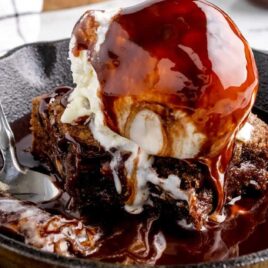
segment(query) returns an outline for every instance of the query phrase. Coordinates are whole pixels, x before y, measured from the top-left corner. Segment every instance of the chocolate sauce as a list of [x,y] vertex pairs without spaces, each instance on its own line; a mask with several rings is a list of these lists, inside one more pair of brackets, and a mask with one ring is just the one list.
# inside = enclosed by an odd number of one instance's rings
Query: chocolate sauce
[[[258,82],[255,63],[248,45],[230,19],[215,7],[203,1],[181,0],[150,0],[136,7],[124,9],[112,20],[104,42],[97,53],[93,51],[96,40],[96,29],[101,26],[94,20],[94,13],[88,12],[76,26],[74,32],[77,43],[73,50],[74,56],[79,56],[80,50],[87,50],[89,60],[95,69],[101,85],[100,94],[107,125],[113,130],[124,136],[129,137],[129,126],[139,111],[150,109],[161,118],[165,139],[165,145],[159,156],[171,156],[172,141],[171,133],[179,130],[175,113],[179,111],[188,116],[200,132],[207,136],[196,158],[207,165],[218,194],[216,212],[219,214],[224,204],[223,176],[232,154],[234,134],[247,118],[255,96]],[[268,242],[259,233],[268,228],[268,194],[254,198],[245,198],[226,208],[228,217],[221,225],[209,220],[204,231],[194,231],[185,222],[185,229],[154,212],[148,212],[135,216],[123,212],[107,215],[100,211],[82,213],[73,206],[71,197],[64,191],[58,198],[50,202],[36,205],[50,213],[80,219],[89,226],[99,227],[101,231],[101,243],[93,254],[88,257],[86,252],[72,252],[75,256],[111,262],[146,264],[178,264],[197,263],[206,261],[223,260],[267,248]],[[22,135],[19,125],[29,126],[26,118],[13,123],[14,131],[18,130],[18,157],[27,166],[42,170],[43,166],[34,161],[29,150],[31,139],[28,130]],[[39,113],[46,113],[48,101],[53,101],[53,95],[49,95],[47,99],[44,97]],[[131,110],[123,127],[119,127],[120,112]],[[55,94],[64,94],[71,89],[59,88]],[[220,30],[224,40],[219,40],[217,34]],[[61,105],[66,106],[65,98]],[[58,179],[59,188],[63,188]],[[88,119],[82,118],[82,123]]]
[[76,43],[73,50],[74,56],[78,56],[81,50],[87,50],[89,60],[95,69],[101,85],[100,96],[102,101],[106,124],[114,131],[125,137],[130,138],[130,126],[139,112],[146,109],[152,111],[161,118],[164,145],[158,155],[166,157],[174,157],[173,143],[176,138],[173,134],[182,131],[182,124],[176,116],[177,112],[187,115],[194,124],[198,132],[205,136],[198,154],[195,158],[200,160],[208,166],[211,176],[218,194],[218,199],[214,211],[216,216],[221,213],[225,199],[223,188],[224,182],[224,172],[227,168],[232,152],[235,134],[245,121],[252,107],[258,86],[258,78],[255,62],[250,48],[241,34],[228,16],[211,4],[204,1],[180,0],[149,0],[139,5],[121,10],[111,21],[105,39],[98,52],[93,49],[96,42],[96,29],[100,26],[95,23],[94,12],[88,12],[76,25],[73,33],[76,39]]
[[40,105],[39,112],[40,114],[47,113],[47,107],[48,103],[58,96],[63,96],[61,100],[61,104],[65,107],[66,107],[68,102],[68,98],[70,94],[73,90],[73,88],[66,86],[59,86],[58,88],[57,86],[51,94],[47,94],[47,97],[42,98],[41,104]]
[[[80,252],[77,257],[89,258],[97,260],[112,262],[151,264],[180,264],[197,263],[205,261],[222,260],[254,252],[268,248],[268,240],[263,238],[267,236],[268,224],[268,194],[254,198],[245,198],[235,203],[234,205],[227,207],[228,216],[226,221],[221,224],[209,223],[207,230],[202,232],[183,229],[177,225],[152,213],[147,215],[132,215],[125,213],[120,213],[106,216],[101,212],[92,213],[86,217],[81,215],[72,205],[72,200],[68,194],[64,192],[58,198],[48,203],[38,204],[40,208],[44,209],[53,214],[62,215],[70,219],[74,218],[81,219],[86,223],[92,226],[100,227],[104,234],[103,239],[99,248],[95,253],[87,257]],[[29,129],[29,115],[11,124],[17,138],[17,151],[19,160],[27,166],[34,167],[38,170],[43,171],[43,167],[37,162],[33,158],[29,150],[31,143],[31,137]],[[7,235],[11,235],[14,239],[14,234],[1,229],[0,231]],[[18,236],[19,240],[23,239]]]

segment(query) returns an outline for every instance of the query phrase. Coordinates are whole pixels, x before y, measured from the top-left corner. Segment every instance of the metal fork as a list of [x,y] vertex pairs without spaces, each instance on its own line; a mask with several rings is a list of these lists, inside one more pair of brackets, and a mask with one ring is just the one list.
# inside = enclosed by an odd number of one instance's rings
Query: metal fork
[[0,181],[7,185],[8,190],[6,191],[14,197],[18,199],[25,200],[38,203],[48,201],[55,198],[59,193],[58,189],[51,180],[50,176],[34,171],[28,169],[20,165],[16,155],[14,134],[13,133],[5,115],[1,103],[0,104],[0,150],[2,154],[4,164],[0,172]]

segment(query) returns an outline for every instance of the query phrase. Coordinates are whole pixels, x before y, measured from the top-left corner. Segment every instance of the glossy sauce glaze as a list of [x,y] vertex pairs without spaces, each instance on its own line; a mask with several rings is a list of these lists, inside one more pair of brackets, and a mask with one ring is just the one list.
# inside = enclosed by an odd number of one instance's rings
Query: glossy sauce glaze
[[[92,213],[86,217],[78,211],[72,206],[72,200],[67,193],[63,192],[58,198],[50,202],[36,205],[40,208],[45,210],[53,215],[61,215],[70,220],[74,218],[81,220],[87,225],[90,230],[94,227],[101,230],[100,243],[97,250],[88,257],[81,246],[79,251],[72,250],[72,245],[68,248],[70,254],[74,256],[96,260],[106,261],[113,263],[118,262],[128,264],[134,263],[138,264],[184,264],[223,260],[251,253],[268,248],[268,240],[263,238],[267,236],[268,224],[268,196],[265,192],[263,196],[257,196],[254,198],[245,198],[226,208],[228,215],[227,220],[221,224],[210,224],[205,232],[193,231],[184,229],[173,223],[173,224],[155,214],[137,215],[134,216],[126,213],[114,213],[111,215],[105,215],[101,212],[96,212]],[[20,162],[27,166],[44,172],[44,167],[34,160],[29,151],[31,144],[31,137],[29,130],[29,117],[26,116],[12,125],[14,131],[17,139],[17,151]],[[5,234],[23,241],[23,237],[15,236],[10,230],[2,229],[0,231]],[[73,242],[76,247],[75,237],[69,240],[70,246]],[[32,209],[28,206],[28,212]],[[74,221],[71,221],[71,228]],[[48,214],[43,214],[47,218]],[[63,226],[68,227],[68,223]],[[58,181],[60,187],[60,181]]]
[[[232,154],[234,137],[245,121],[254,102],[258,86],[257,72],[254,59],[250,48],[240,32],[226,14],[213,5],[205,1],[179,0],[165,0],[161,1],[149,0],[139,5],[121,10],[111,21],[104,41],[98,51],[94,50],[98,37],[95,31],[100,27],[92,11],[85,14],[75,27],[73,34],[76,40],[73,50],[74,56],[79,56],[80,51],[88,50],[88,59],[96,71],[101,87],[99,92],[106,124],[114,131],[125,137],[132,139],[131,129],[141,112],[149,110],[155,121],[160,122],[162,145],[154,154],[161,156],[181,158],[198,159],[209,167],[211,178],[217,190],[218,198],[217,204],[214,209],[215,220],[221,212],[225,198],[223,189],[224,185],[224,174]],[[190,140],[189,136],[198,132],[197,141],[188,144],[196,149],[189,154],[178,153],[179,149],[175,144],[181,139]],[[189,134],[190,124],[194,132]]]
[[[99,54],[89,53],[102,85],[100,95],[103,101],[107,124],[114,130],[128,137],[128,121],[122,129],[118,126],[118,111],[127,110],[125,97],[130,101],[132,113],[127,121],[133,119],[140,109],[152,109],[161,119],[167,149],[172,139],[167,132],[176,124],[173,113],[177,110],[182,111],[190,117],[200,132],[205,133],[208,138],[197,157],[210,167],[211,174],[218,191],[218,213],[225,202],[222,188],[224,171],[232,152],[232,143],[226,142],[232,139],[232,135],[242,122],[246,119],[257,84],[254,61],[247,45],[232,23],[228,21],[232,37],[227,40],[235,46],[236,40],[244,48],[245,58],[238,52],[232,60],[245,62],[245,70],[235,72],[235,76],[227,75],[214,60],[231,60],[222,52],[223,48],[213,54],[209,48],[207,32],[212,13],[217,9],[202,1],[148,1],[145,5],[122,11],[112,23],[105,42],[101,47]],[[226,208],[227,220],[220,224],[210,223],[206,230],[201,232],[184,229],[162,218],[155,213],[135,216],[125,213],[105,215],[101,212],[89,213],[87,217],[75,209],[67,193],[63,192],[58,198],[48,203],[38,204],[38,206],[54,215],[59,214],[71,219],[78,218],[89,226],[97,226],[101,231],[100,244],[94,253],[88,256],[86,251],[77,253],[72,246],[80,238],[73,235],[68,244],[71,256],[81,257],[110,262],[145,264],[183,264],[226,259],[268,248],[267,234],[268,226],[268,201],[267,194],[250,199],[246,198]],[[30,154],[31,138],[29,134],[29,116],[12,124],[16,136],[18,155],[22,164],[44,172],[44,167],[34,160]],[[91,33],[85,43],[78,41],[74,54],[79,55],[80,50],[89,48],[95,37]],[[160,155],[168,155],[172,153],[166,149],[161,151]],[[122,62],[134,68],[120,68]],[[46,112],[46,100],[44,102],[40,112]],[[220,148],[217,142],[220,137],[224,147]],[[131,49],[136,58],[129,58]],[[93,23],[93,27],[99,27],[92,19],[89,24]],[[59,188],[63,188],[59,179],[58,180]],[[63,93],[69,89],[63,87]],[[5,229],[0,231],[8,235]],[[130,81],[126,82],[126,74]],[[161,74],[167,70],[166,75]],[[144,27],[144,32],[139,29]]]

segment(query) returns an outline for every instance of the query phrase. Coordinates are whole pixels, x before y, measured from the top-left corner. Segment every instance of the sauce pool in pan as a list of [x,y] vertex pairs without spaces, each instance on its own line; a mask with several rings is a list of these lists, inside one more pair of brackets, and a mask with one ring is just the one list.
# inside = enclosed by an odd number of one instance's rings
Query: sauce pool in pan
[[[206,231],[199,232],[191,230],[187,230],[169,223],[167,219],[161,219],[156,214],[135,216],[124,213],[114,213],[110,215],[102,215],[102,213],[93,212],[86,217],[81,215],[72,205],[72,201],[70,197],[67,193],[63,192],[57,199],[47,203],[39,204],[37,206],[53,214],[59,214],[69,218],[77,218],[92,226],[92,225],[100,227],[104,232],[104,236],[101,248],[88,258],[109,262],[159,264],[183,264],[222,260],[239,256],[259,251],[268,248],[268,240],[263,238],[268,237],[268,195],[260,196],[251,199],[249,198],[238,201],[227,209],[229,214],[227,220],[221,224],[213,225],[209,225]],[[12,125],[17,141],[17,152],[21,163],[29,167],[34,168],[43,172],[47,172],[44,167],[38,162],[34,160],[30,152],[31,142],[31,136],[29,128],[29,122],[30,116],[28,115],[13,123]],[[12,236],[12,233],[1,230],[4,234]],[[59,180],[58,184],[60,188]]]

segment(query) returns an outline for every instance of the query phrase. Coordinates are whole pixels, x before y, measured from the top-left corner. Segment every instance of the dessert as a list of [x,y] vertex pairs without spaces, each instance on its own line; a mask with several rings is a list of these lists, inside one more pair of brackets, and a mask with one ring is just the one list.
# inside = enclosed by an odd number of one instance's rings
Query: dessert
[[[32,126],[36,133],[33,145],[35,154],[43,161],[48,161],[48,165],[54,168],[64,182],[64,188],[74,199],[77,207],[83,210],[102,210],[107,212],[123,208],[128,194],[127,186],[122,164],[118,170],[118,177],[123,186],[121,194],[117,193],[114,181],[114,175],[110,166],[113,156],[102,147],[94,138],[87,124],[75,125],[62,123],[61,118],[67,104],[67,100],[72,92],[72,88],[64,87],[58,87],[53,93],[38,97],[33,100],[33,107]],[[188,204],[182,199],[172,199],[167,193],[150,183],[150,197],[154,203],[154,207],[147,205],[147,210],[154,209],[163,213],[170,219],[175,219],[185,226],[193,228],[193,224],[200,229],[204,228],[203,224],[207,216],[212,212],[216,193],[210,180],[210,175],[205,165],[197,162],[190,163],[185,161],[171,158],[155,157],[153,167],[162,178],[167,178],[172,174],[181,178],[182,192],[192,188],[197,193],[195,202]],[[268,149],[267,145],[268,126],[251,113],[244,128],[237,136],[232,158],[225,175],[225,184],[226,204],[235,198],[255,189],[258,193],[266,190]],[[251,134],[249,138],[248,134],[248,128]],[[92,212],[84,212],[90,215]]]
[[[42,250],[57,253],[68,257],[73,256],[127,264],[182,264],[225,259],[254,251],[252,246],[247,250],[253,235],[267,229],[263,223],[267,217],[268,143],[268,125],[251,112],[258,89],[258,76],[253,54],[246,41],[228,16],[214,5],[202,0],[150,0],[133,7],[111,11],[88,11],[83,15],[74,28],[70,44],[70,59],[75,88],[64,86],[57,87],[51,93],[35,97],[32,102],[31,127],[33,140],[31,152],[56,179],[62,194],[50,202],[35,205],[15,200],[0,188],[0,230],[9,231],[26,243]],[[265,240],[258,244],[258,250],[268,247]]]
[[[87,11],[74,28],[70,44],[70,56],[72,73],[76,87],[69,96],[64,111],[60,112],[55,98],[48,98],[48,105],[44,106],[44,101],[34,101],[33,124],[33,133],[34,137],[33,152],[40,157],[48,148],[37,149],[44,139],[36,137],[46,131],[45,135],[57,145],[57,135],[66,143],[65,139],[69,134],[71,143],[86,143],[88,147],[76,149],[76,155],[72,150],[70,163],[64,168],[68,160],[60,157],[52,160],[66,182],[66,189],[73,196],[88,196],[96,203],[104,203],[91,193],[92,183],[106,192],[105,197],[108,203],[123,207],[128,213],[137,214],[142,213],[145,207],[158,207],[158,199],[166,203],[175,205],[179,221],[186,220],[187,224],[194,224],[195,228],[202,229],[209,216],[219,222],[224,219],[223,208],[227,197],[224,190],[226,184],[225,173],[231,159],[236,136],[250,135],[252,126],[246,123],[249,114],[254,102],[258,86],[257,72],[254,59],[250,48],[231,20],[214,6],[204,1],[185,1],[147,1],[140,5],[122,10],[108,11]],[[94,172],[97,176],[94,180],[88,169],[92,162],[79,150],[94,156]],[[43,114],[38,117],[38,106],[47,110],[52,109],[52,118]],[[73,166],[75,154],[81,162],[81,167]],[[162,172],[170,162],[175,169]],[[56,148],[48,153],[50,160],[55,154]],[[89,147],[93,147],[98,152],[94,155]],[[76,174],[83,173],[79,169],[86,170],[85,176]],[[100,178],[106,181],[103,186]],[[77,180],[81,186],[75,186]],[[49,136],[59,130],[53,137]]]

